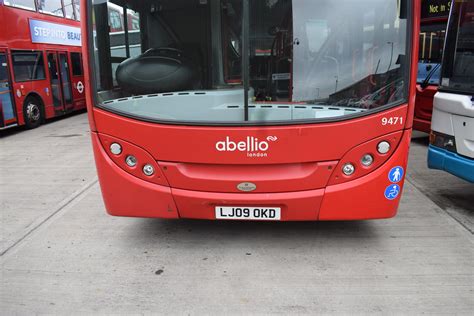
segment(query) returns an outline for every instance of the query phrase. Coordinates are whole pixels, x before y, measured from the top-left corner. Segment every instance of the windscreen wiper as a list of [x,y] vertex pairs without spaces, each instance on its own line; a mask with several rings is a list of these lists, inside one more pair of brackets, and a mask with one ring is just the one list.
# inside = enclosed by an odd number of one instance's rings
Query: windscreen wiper
[[441,66],[441,64],[437,64],[428,74],[427,76],[420,85],[424,90],[429,84],[429,82],[431,78],[434,74]]

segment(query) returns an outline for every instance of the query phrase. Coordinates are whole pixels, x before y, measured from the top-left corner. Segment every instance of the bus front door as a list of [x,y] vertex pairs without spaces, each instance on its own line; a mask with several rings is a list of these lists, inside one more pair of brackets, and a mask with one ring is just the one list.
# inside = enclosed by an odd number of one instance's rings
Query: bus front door
[[9,126],[16,125],[17,120],[16,117],[16,113],[14,105],[14,100],[12,96],[12,92],[11,88],[9,72],[8,61],[6,50],[0,50],[0,130]]
[[67,53],[63,52],[59,52],[59,63],[61,82],[63,98],[65,109],[68,112],[73,110],[73,103],[72,90],[70,73],[69,68],[69,64],[68,60]]
[[53,104],[55,111],[56,115],[60,115],[64,112],[64,108],[62,98],[60,78],[59,76],[57,54],[56,52],[48,52],[47,54],[48,62],[48,66],[50,74],[50,79],[51,89],[53,100]]
[[69,68],[66,53],[60,52],[48,52],[48,63],[50,75],[50,80],[53,100],[53,104],[55,111],[56,115],[60,115],[72,109],[72,98],[71,85],[69,73]]

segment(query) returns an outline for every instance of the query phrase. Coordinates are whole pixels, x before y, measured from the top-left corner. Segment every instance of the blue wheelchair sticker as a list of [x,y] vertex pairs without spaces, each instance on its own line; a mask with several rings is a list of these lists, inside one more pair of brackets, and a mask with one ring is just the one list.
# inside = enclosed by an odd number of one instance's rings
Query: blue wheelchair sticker
[[402,167],[398,166],[397,166],[393,168],[392,168],[389,173],[388,176],[389,180],[393,183],[397,183],[401,181],[403,178],[404,173],[404,169]]
[[384,194],[387,200],[395,200],[393,199],[397,198],[400,193],[400,186],[396,184],[390,184],[385,190]]

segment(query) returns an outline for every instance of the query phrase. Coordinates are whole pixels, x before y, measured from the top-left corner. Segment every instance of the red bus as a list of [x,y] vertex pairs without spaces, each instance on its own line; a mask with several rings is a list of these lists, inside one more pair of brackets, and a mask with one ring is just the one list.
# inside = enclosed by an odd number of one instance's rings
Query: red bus
[[433,100],[439,85],[444,41],[448,19],[451,0],[422,0],[421,16],[420,42],[417,85],[417,90],[414,119],[413,128],[417,130],[429,133],[433,108]]
[[80,5],[78,0],[0,0],[0,20],[3,26],[0,35],[0,129],[21,125],[31,128],[39,126],[44,120],[62,115],[77,110],[86,109],[85,92],[85,86],[82,62],[80,18]]
[[[110,32],[115,34],[120,33],[124,34],[125,30],[125,22],[123,8],[119,6],[112,3],[108,3],[108,17]],[[129,31],[138,30],[140,29],[139,22],[139,18],[136,13],[130,10],[127,10],[127,28]]]
[[129,18],[125,11],[130,9],[138,20],[139,31],[124,29],[124,50],[116,51],[108,19],[110,5],[105,1],[83,0],[83,51],[86,64],[86,87],[93,148],[103,196],[108,213],[115,216],[245,220],[350,220],[394,217],[399,204],[407,163],[415,100],[419,37],[420,0],[319,0],[212,0],[196,1],[174,0],[118,0],[108,1],[122,8],[122,16]]

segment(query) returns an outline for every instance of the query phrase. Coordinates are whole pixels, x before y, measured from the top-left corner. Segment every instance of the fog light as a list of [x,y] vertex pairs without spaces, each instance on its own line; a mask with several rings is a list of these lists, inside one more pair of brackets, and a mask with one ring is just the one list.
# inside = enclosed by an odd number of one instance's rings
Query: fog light
[[120,155],[122,152],[122,148],[120,144],[116,143],[112,143],[110,146],[110,150],[112,153],[112,154],[116,155]]
[[146,164],[143,168],[143,173],[147,176],[152,176],[154,173],[154,167],[151,165],[150,164]]
[[369,154],[365,154],[361,159],[361,162],[363,166],[368,167],[373,164],[374,160],[373,156]]
[[349,163],[348,163],[344,165],[342,169],[343,173],[347,176],[348,176],[352,175],[355,171],[355,168],[353,164]]
[[377,146],[377,151],[381,154],[385,154],[389,152],[390,150],[390,144],[386,141],[381,141]]
[[137,160],[135,156],[131,155],[127,156],[125,161],[128,166],[131,167],[135,167],[137,164]]

